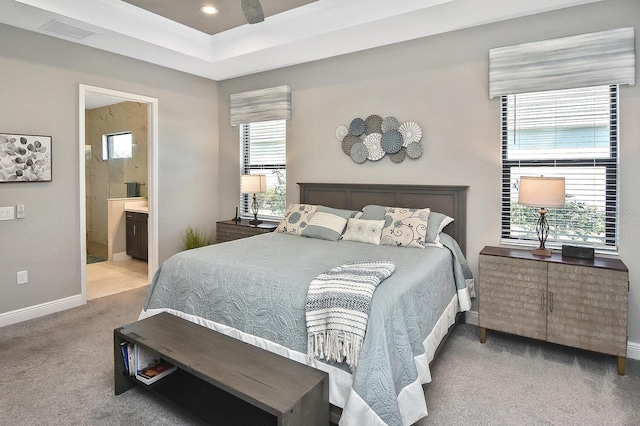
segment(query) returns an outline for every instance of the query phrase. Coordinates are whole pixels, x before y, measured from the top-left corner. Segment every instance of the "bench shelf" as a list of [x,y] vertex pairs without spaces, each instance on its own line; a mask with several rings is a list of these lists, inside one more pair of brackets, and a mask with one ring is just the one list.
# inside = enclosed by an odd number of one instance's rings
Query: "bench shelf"
[[[114,375],[115,395],[121,394],[137,385],[141,386],[184,409],[199,419],[210,424],[247,425],[329,425],[328,377],[326,373],[240,341],[167,313],[161,313],[114,330]],[[130,342],[155,352],[178,367],[176,371],[150,385],[140,382],[126,372],[121,347],[122,342]]]

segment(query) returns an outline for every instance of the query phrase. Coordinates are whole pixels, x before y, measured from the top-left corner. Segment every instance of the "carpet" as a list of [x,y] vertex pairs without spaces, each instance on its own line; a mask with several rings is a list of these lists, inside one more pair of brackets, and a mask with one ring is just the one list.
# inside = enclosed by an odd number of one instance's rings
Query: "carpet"
[[137,320],[145,299],[148,288],[144,287],[113,295],[91,300],[86,305],[25,322],[0,328],[0,365],[4,366],[0,378],[0,425],[32,426],[36,425],[197,425],[194,421],[185,414],[141,388],[135,388],[119,396],[114,396],[113,383],[113,329]]
[[[479,344],[478,327],[462,324],[455,327],[432,366],[432,383],[424,386],[430,416],[417,422],[415,426],[444,425],[640,425],[640,360],[627,360],[627,376],[617,376],[615,357],[613,357],[489,331],[486,344]],[[23,426],[40,425],[193,425],[199,424],[183,412],[139,387],[115,397],[113,390],[113,329],[137,320],[146,296],[147,286],[114,295],[91,300],[86,305],[36,319],[0,328],[0,424]]]
[[87,258],[86,263],[89,264],[101,262],[106,261],[106,258],[101,257],[92,255],[87,255]]

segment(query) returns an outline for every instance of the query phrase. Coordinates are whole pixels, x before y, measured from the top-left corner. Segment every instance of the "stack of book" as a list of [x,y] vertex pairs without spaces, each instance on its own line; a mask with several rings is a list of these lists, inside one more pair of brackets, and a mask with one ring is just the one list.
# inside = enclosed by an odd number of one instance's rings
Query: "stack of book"
[[164,377],[176,370],[176,366],[159,357],[157,353],[153,352],[134,344],[124,341],[121,345],[126,372],[140,381],[146,384],[151,384]]

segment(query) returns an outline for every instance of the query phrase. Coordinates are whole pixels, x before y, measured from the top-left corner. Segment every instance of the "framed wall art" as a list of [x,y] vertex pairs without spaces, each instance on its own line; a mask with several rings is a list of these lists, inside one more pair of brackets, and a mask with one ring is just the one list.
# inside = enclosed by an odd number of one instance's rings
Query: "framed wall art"
[[0,183],[17,182],[21,182],[52,181],[52,176],[51,147],[53,139],[49,136],[33,135],[11,134],[0,133]]

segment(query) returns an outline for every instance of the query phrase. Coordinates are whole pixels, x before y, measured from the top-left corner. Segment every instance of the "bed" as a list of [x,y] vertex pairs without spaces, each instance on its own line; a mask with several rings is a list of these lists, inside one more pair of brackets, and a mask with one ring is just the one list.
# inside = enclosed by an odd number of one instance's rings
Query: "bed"
[[[459,312],[469,310],[473,295],[473,280],[464,258],[466,238],[466,186],[385,185],[300,183],[300,206],[325,206],[325,211],[351,213],[351,218],[360,216],[360,211],[375,216],[386,206],[420,209],[428,208],[454,220],[442,229],[437,242],[422,248],[369,244],[359,241],[310,237],[281,231],[228,242],[176,254],[163,263],[153,278],[141,318],[165,311],[329,373],[332,420],[344,425],[409,425],[428,414],[422,385],[431,381],[429,365]],[[396,270],[376,288],[371,303],[366,332],[356,366],[322,360],[307,355],[308,339],[305,318],[305,302],[310,283],[322,273],[345,263],[379,258],[392,259]]]

